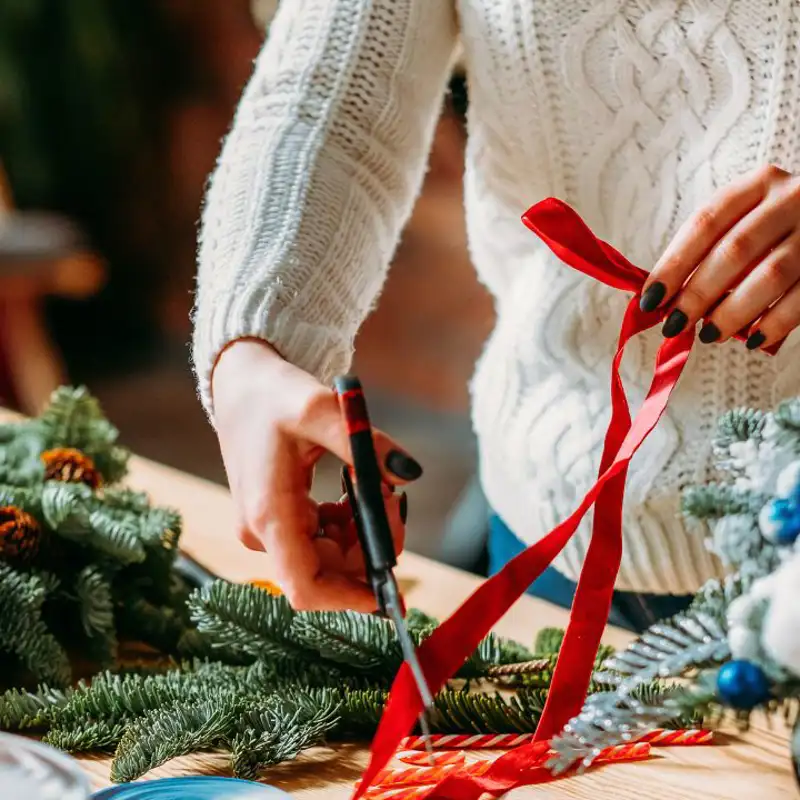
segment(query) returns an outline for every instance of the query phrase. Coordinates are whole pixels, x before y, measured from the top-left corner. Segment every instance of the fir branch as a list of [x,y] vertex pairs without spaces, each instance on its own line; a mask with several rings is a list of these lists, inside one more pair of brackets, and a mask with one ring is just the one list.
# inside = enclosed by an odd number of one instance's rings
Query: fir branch
[[317,657],[315,653],[298,644],[294,637],[293,624],[295,613],[284,596],[276,597],[254,586],[232,584],[220,580],[193,592],[188,602],[191,617],[200,632],[206,635],[214,649],[234,656],[290,658],[312,660]]
[[42,514],[47,525],[54,531],[66,537],[79,541],[90,534],[91,530],[89,503],[92,497],[92,492],[91,488],[81,483],[67,483],[56,481],[49,481],[43,484],[42,497]]
[[145,543],[141,539],[139,521],[134,515],[112,511],[96,502],[89,515],[90,535],[89,541],[90,545],[111,557],[124,564],[143,562],[146,557]]
[[236,777],[247,779],[255,779],[261,769],[296,757],[302,750],[323,743],[327,733],[333,729],[339,721],[340,702],[336,692],[329,690],[321,695],[317,692],[313,695],[298,691],[283,695],[274,695],[264,700],[260,705],[246,709],[237,720],[229,737],[233,772]]
[[501,637],[497,637],[497,641],[499,650],[497,662],[498,665],[513,664],[534,660],[535,654],[525,646],[511,639]]
[[534,657],[539,658],[557,655],[563,642],[565,631],[559,628],[549,627],[540,630],[536,637],[534,648]]
[[112,664],[116,658],[117,652],[116,624],[114,614],[114,606],[111,583],[108,577],[99,566],[87,566],[76,577],[75,589],[79,603],[81,620],[85,632],[93,641],[93,654],[104,664]]
[[104,487],[102,494],[103,501],[108,508],[140,515],[146,514],[150,508],[150,501],[146,493],[121,486]]
[[342,612],[301,612],[294,616],[288,634],[297,644],[309,651],[317,652],[321,657],[336,663],[345,664],[354,669],[367,671],[377,669],[395,671],[403,661],[402,653],[394,626],[390,621],[373,615],[346,611]]
[[51,398],[49,406],[39,418],[32,422],[41,441],[41,451],[59,447],[71,447],[81,450],[93,460],[107,484],[114,484],[126,475],[129,452],[117,444],[118,431],[104,416],[97,400],[84,388],[63,387],[56,390]]
[[148,712],[130,724],[119,742],[111,768],[111,779],[115,782],[125,782],[133,780],[176,757],[213,749],[223,742],[241,711],[241,703],[228,693],[212,694],[192,704],[178,703]]
[[0,616],[0,647],[18,658],[36,679],[57,686],[65,686],[71,681],[71,668],[67,653],[48,629],[42,618],[42,605],[55,584],[55,577],[48,575],[43,577],[34,573],[22,573],[8,565],[0,563],[0,608],[3,612]]
[[383,712],[388,696],[388,688],[360,689],[342,692],[340,699],[340,712],[341,720],[336,734],[343,736],[371,736],[377,728]]
[[435,629],[439,624],[437,619],[416,608],[408,609],[405,619],[406,624],[410,634],[414,637],[417,633]]
[[701,520],[716,519],[728,515],[749,514],[757,516],[763,506],[767,502],[768,498],[762,494],[723,484],[713,483],[689,487],[682,493],[681,502],[682,513],[688,517]]
[[767,416],[763,411],[746,408],[737,408],[729,411],[722,415],[718,422],[714,446],[724,451],[733,443],[746,441],[752,439],[758,439],[762,432]]
[[433,730],[444,733],[458,732],[493,733],[533,732],[541,715],[547,691],[535,689],[523,689],[507,699],[498,693],[486,693],[462,691],[443,691],[436,696],[434,709],[430,711],[430,723]]
[[182,522],[180,515],[176,510],[164,507],[148,508],[140,511],[140,536],[145,547],[155,549],[159,551],[173,551],[177,548],[177,544],[181,534]]
[[798,438],[800,438],[800,398],[793,398],[784,401],[780,404],[774,414],[775,421],[783,428],[793,431]]
[[85,752],[113,750],[122,738],[127,727],[125,723],[112,723],[102,721],[85,721],[76,723],[69,727],[52,727],[43,738],[43,742],[66,752]]
[[43,490],[43,485],[27,487],[11,485],[0,485],[0,505],[5,506],[15,506],[25,511],[41,521],[43,520],[42,500]]
[[250,693],[256,694],[265,689],[257,671],[203,662],[185,665],[181,668],[155,674],[118,674],[107,672],[99,674],[88,684],[81,681],[54,716],[57,727],[68,728],[89,721],[95,722],[104,721],[112,725],[133,720],[149,712],[181,703],[191,705],[215,692],[223,691],[244,696]]
[[139,641],[150,645],[166,654],[178,654],[179,646],[187,630],[188,624],[184,609],[167,606],[158,606],[135,594],[131,596],[123,596],[116,613],[119,636],[130,641]]
[[22,690],[12,689],[0,694],[0,729],[13,732],[44,727],[50,723],[55,713],[67,703],[71,694],[72,690],[68,689],[64,691],[45,686],[41,686],[36,692],[29,692]]
[[475,651],[469,656],[467,660],[458,670],[455,677],[470,679],[486,677],[491,667],[501,663],[501,656],[509,654],[509,650],[502,651],[498,638],[492,634],[488,634],[479,644]]

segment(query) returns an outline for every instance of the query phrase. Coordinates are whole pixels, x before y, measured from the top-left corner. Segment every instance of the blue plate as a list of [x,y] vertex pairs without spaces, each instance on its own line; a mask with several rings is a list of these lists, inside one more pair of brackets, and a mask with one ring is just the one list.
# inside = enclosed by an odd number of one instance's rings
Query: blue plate
[[139,782],[107,788],[92,795],[91,800],[236,800],[240,798],[248,800],[258,800],[263,797],[275,800],[290,800],[290,795],[276,788],[259,783],[231,778],[208,776],[194,776],[181,778],[170,778]]

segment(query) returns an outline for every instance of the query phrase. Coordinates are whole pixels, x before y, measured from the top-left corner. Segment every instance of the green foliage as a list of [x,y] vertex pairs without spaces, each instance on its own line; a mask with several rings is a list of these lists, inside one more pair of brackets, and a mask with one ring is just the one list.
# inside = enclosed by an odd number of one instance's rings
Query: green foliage
[[118,431],[104,416],[97,400],[84,388],[62,387],[55,391],[49,406],[33,425],[41,440],[42,450],[68,446],[80,450],[91,458],[107,483],[115,484],[126,475],[129,452],[118,444]]
[[70,679],[71,670],[67,653],[48,628],[43,617],[43,606],[49,589],[57,584],[51,577],[18,571],[7,565],[0,563],[0,641],[2,650],[14,657],[26,668],[43,680],[58,686],[66,685]]
[[750,514],[757,515],[767,499],[763,495],[733,486],[724,484],[711,483],[687,488],[682,495],[682,510],[685,515],[698,519],[714,519],[734,514]]
[[718,422],[716,442],[717,447],[724,450],[735,442],[741,442],[759,438],[763,429],[766,419],[765,413],[760,410],[745,408],[737,408],[729,411],[722,415]]
[[800,398],[792,398],[781,403],[775,412],[774,417],[777,423],[783,427],[795,431],[797,435],[800,435]]
[[[173,569],[181,521],[173,510],[152,507],[145,496],[113,485],[124,476],[129,455],[118,443],[118,432],[103,416],[97,401],[84,389],[62,388],[55,392],[50,405],[38,419],[5,426],[0,431],[0,504],[16,506],[34,517],[42,530],[40,550],[31,563],[0,562],[0,606],[5,611],[0,620],[0,686],[33,684],[42,681],[61,688],[72,682],[74,662],[89,660],[91,667],[111,666],[116,662],[119,636],[152,645],[168,654],[180,654],[178,643],[189,625],[185,601],[189,589]],[[43,451],[59,448],[75,448],[91,459],[103,477],[104,488],[98,491],[85,484],[44,480]]]

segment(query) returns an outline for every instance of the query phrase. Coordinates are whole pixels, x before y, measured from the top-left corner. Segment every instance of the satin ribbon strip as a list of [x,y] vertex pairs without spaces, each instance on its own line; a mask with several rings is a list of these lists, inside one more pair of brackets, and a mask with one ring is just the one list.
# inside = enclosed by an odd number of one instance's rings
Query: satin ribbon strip
[[[630,460],[660,419],[688,359],[695,335],[692,329],[662,343],[657,355],[651,386],[639,412],[633,421],[618,369],[629,339],[662,321],[663,312],[644,313],[639,307],[639,294],[648,273],[630,263],[612,247],[596,237],[571,207],[551,197],[530,208],[522,221],[567,265],[609,286],[634,294],[626,310],[611,373],[611,414],[597,480],[573,514],[478,587],[468,599],[423,642],[417,653],[431,691],[439,692],[498,621],[563,550],[592,504],[595,508],[591,540],[579,578],[567,628],[534,742],[499,757],[490,777],[451,776],[433,792],[438,799],[471,800],[485,791],[499,793],[525,784],[544,781],[543,770],[536,768],[548,746],[548,740],[579,712],[586,696],[597,650],[607,620],[622,553],[622,514],[625,480]],[[370,762],[353,799],[358,800],[390,760],[401,742],[411,731],[423,706],[407,664],[403,664],[397,675],[373,743]]]

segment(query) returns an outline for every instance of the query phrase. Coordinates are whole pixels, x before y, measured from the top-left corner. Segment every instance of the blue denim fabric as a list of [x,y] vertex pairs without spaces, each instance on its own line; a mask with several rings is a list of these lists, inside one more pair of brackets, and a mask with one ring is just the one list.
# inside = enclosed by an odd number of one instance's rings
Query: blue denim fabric
[[[690,605],[693,596],[655,595],[615,591],[609,621],[613,625],[637,632],[642,631],[658,620],[678,613]],[[488,550],[489,574],[494,575],[509,561],[525,549],[524,545],[497,515],[493,515],[490,519]],[[550,566],[528,589],[526,593],[565,608],[571,607],[576,587],[574,583]]]

